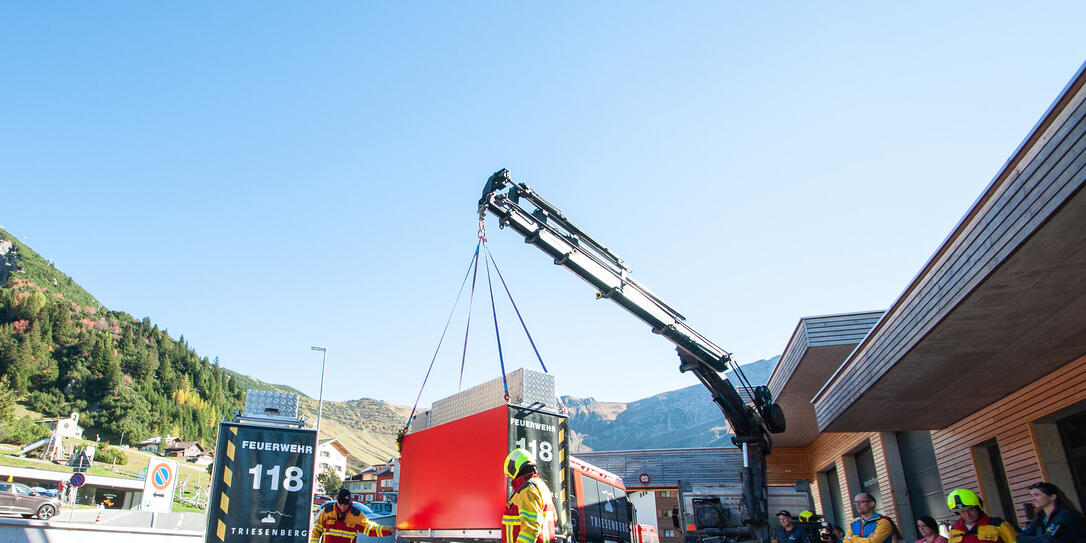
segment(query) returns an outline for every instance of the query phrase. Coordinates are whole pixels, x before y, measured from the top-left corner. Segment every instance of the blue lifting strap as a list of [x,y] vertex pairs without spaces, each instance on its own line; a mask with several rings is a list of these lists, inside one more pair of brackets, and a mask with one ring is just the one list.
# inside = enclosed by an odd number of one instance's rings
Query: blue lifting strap
[[537,347],[516,304],[495,260],[488,248],[484,244],[484,249],[489,260],[494,264],[494,267],[501,281],[509,299],[514,309],[537,358],[544,372],[549,373],[544,363]]
[[[491,278],[489,261],[484,258],[484,262],[486,266],[489,291],[496,336],[500,364],[503,382],[504,392],[504,399],[508,402],[510,398],[502,348],[494,298]],[[484,250],[489,254],[484,241]]]
[[474,263],[477,267],[477,260],[479,252],[479,243],[477,246],[467,269],[451,311],[436,348],[429,367],[427,371],[417,396],[416,401],[408,418],[404,428],[405,434],[415,413],[423,391],[430,375],[444,339],[467,281],[468,275],[470,274]]

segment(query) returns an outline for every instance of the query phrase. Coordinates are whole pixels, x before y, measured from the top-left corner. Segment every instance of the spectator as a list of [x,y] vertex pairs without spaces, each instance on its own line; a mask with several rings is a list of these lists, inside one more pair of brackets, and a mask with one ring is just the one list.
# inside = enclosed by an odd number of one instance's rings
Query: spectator
[[876,500],[870,493],[862,492],[854,497],[853,504],[859,517],[851,523],[844,541],[846,543],[885,543],[891,540],[895,530],[893,523],[889,518],[875,512]]
[[916,541],[916,543],[948,543],[947,539],[939,534],[938,525],[932,517],[928,516],[923,516],[918,519],[917,526],[921,538]]
[[1018,537],[1018,543],[1078,543],[1086,541],[1086,523],[1081,515],[1060,489],[1051,483],[1039,482],[1029,487],[1033,505],[1036,510],[1035,518]]
[[794,524],[792,517],[789,511],[785,510],[780,510],[777,515],[782,527],[778,530],[777,539],[778,543],[813,543],[810,538],[808,532],[804,529]]
[[836,543],[842,543],[846,534],[845,529],[838,525],[833,525],[833,533],[836,539]]

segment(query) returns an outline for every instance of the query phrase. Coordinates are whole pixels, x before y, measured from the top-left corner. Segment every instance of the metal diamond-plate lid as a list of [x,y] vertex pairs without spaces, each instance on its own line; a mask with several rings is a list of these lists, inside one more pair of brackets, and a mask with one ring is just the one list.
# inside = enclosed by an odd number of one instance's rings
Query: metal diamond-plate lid
[[[505,389],[501,378],[496,378],[433,403],[428,427],[445,423],[488,410],[509,403],[517,405],[527,405],[536,404],[544,408],[556,409],[556,383],[553,375],[522,368],[505,375],[509,391],[509,401],[505,401]],[[412,432],[416,428],[412,423]]]
[[248,390],[246,394],[246,402],[243,414],[254,416],[274,416],[292,418],[297,418],[299,410],[299,396],[293,393],[259,390]]

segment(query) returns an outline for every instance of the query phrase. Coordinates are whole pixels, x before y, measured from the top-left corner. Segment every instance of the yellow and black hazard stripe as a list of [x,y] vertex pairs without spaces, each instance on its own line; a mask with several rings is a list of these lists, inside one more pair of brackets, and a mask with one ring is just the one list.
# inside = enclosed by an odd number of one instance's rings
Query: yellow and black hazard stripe
[[222,515],[217,521],[216,530],[215,534],[219,541],[225,542],[226,528],[226,523],[222,520],[229,512],[230,501],[229,498],[229,491],[232,485],[234,460],[236,452],[237,427],[233,426],[228,426],[229,433],[226,436],[226,449],[223,457],[215,460],[223,463],[222,485],[220,488],[221,493],[219,505]]
[[568,536],[568,532],[567,479],[569,468],[569,460],[567,456],[568,444],[568,437],[567,433],[568,419],[561,419],[559,426],[557,447],[559,464],[560,468],[559,487],[560,487],[555,495],[558,499],[556,526],[556,534]]

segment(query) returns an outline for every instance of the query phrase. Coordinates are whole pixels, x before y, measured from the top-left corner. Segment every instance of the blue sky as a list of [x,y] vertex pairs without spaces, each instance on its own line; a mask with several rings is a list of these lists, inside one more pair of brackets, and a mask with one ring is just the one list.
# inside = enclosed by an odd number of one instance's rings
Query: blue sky
[[[686,315],[689,323],[744,362],[780,354],[800,316],[887,308],[926,261],[1086,58],[1083,2],[842,3],[471,3],[281,2],[183,3],[110,2],[91,4],[5,4],[0,11],[0,224],[52,260],[110,307],[151,319],[227,367],[317,395],[320,357],[309,346],[328,347],[327,399],[377,398],[410,405],[415,398],[475,243],[477,198],[488,175],[506,167],[627,261],[634,276]],[[625,402],[697,382],[678,371],[673,347],[612,303],[594,300],[591,288],[490,220],[490,246],[563,393]],[[500,373],[485,288],[476,295],[465,383],[481,382]],[[461,305],[422,403],[455,393],[466,312]],[[508,367],[537,364],[508,305],[498,305]]]

